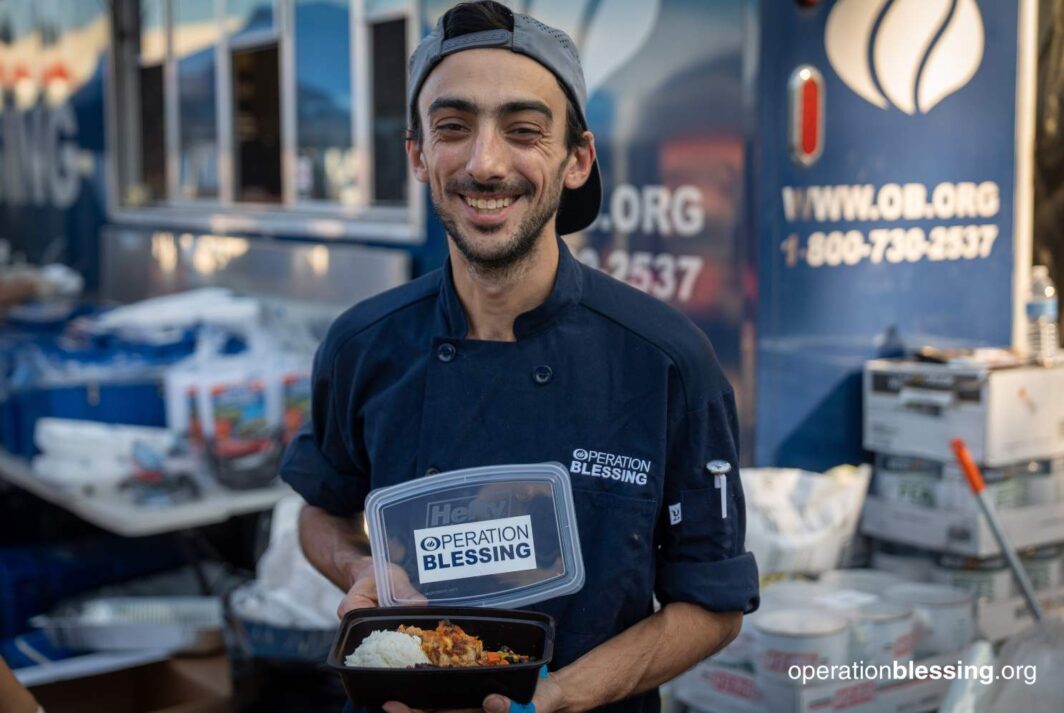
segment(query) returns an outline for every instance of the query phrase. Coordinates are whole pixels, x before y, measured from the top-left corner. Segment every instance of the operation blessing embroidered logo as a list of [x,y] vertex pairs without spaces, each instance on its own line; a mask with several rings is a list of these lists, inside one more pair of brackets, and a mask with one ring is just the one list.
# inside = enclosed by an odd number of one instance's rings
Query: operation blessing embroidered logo
[[535,569],[536,559],[531,519],[529,515],[472,523],[420,529],[414,531],[419,583],[427,583]]
[[599,451],[578,448],[573,451],[570,469],[571,474],[602,478],[645,486],[652,464],[649,460],[636,458]]

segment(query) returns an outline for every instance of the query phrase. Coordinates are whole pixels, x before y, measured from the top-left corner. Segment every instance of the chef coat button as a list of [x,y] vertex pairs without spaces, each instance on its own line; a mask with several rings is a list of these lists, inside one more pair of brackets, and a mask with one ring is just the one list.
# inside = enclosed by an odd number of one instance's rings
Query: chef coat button
[[553,373],[551,368],[546,365],[540,365],[535,368],[533,372],[533,377],[535,382],[540,385],[545,385],[551,380]]
[[444,363],[450,362],[456,357],[456,349],[451,343],[442,343],[437,348],[436,352],[438,360]]
[[434,475],[440,473],[440,470],[434,466],[429,466],[425,472],[425,475],[428,476]]

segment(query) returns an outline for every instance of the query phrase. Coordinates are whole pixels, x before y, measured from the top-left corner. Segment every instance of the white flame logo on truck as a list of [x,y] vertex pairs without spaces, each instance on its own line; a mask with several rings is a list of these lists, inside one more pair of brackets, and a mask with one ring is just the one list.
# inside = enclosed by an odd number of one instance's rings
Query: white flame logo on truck
[[908,114],[927,113],[944,98],[966,85],[978,70],[983,56],[984,32],[982,20],[975,0],[839,0],[829,15],[825,35],[827,56],[833,68],[846,85],[864,99],[885,110],[892,105]]

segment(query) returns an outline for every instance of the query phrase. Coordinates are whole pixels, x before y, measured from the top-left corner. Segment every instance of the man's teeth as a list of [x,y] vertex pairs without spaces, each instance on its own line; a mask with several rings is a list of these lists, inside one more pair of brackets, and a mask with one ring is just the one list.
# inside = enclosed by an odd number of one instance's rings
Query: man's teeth
[[494,198],[488,199],[476,198],[465,196],[466,203],[477,210],[499,210],[511,205],[514,199],[513,197]]

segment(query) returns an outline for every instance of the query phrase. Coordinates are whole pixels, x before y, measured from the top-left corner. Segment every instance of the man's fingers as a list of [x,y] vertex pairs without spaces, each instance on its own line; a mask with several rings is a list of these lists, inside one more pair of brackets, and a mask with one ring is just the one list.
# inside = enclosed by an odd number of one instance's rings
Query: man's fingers
[[427,710],[411,708],[405,704],[397,701],[388,701],[382,707],[386,713],[483,713],[482,709],[454,709],[450,710],[444,709],[437,709]]
[[412,584],[406,572],[401,568],[393,564],[390,568],[391,585],[395,598],[401,601],[403,605],[422,604],[427,604],[427,599]]
[[[484,713],[483,709],[479,708],[457,709],[421,709],[411,708],[402,702],[396,701],[388,701],[382,707],[386,713]],[[500,697],[504,701],[508,703],[508,699]]]
[[560,690],[556,682],[550,680],[547,666],[542,666],[539,672],[539,679],[532,701],[525,703],[516,702],[497,694],[487,696],[482,705],[485,713],[551,713],[558,708]]
[[418,709],[413,709],[402,703],[397,701],[390,701],[381,706],[386,713],[426,713]]
[[403,586],[397,587],[395,594],[397,599],[401,600],[403,605],[416,605],[414,604],[426,605],[428,602],[425,596],[415,589],[408,583]]
[[491,695],[486,697],[483,703],[483,710],[487,713],[508,713],[511,703],[509,699],[499,695]]
[[376,607],[376,602],[372,599],[363,595],[355,593],[348,593],[341,602],[337,611],[338,618],[342,619],[347,612],[356,609]]

